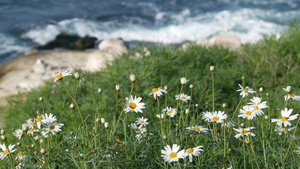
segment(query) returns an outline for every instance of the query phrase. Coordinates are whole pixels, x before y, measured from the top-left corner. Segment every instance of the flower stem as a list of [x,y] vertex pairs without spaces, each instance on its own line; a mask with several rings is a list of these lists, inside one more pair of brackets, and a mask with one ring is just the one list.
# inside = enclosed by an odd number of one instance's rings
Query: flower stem
[[213,113],[214,111],[214,83],[213,72],[211,70],[212,82],[212,89],[213,95],[212,95],[213,109]]

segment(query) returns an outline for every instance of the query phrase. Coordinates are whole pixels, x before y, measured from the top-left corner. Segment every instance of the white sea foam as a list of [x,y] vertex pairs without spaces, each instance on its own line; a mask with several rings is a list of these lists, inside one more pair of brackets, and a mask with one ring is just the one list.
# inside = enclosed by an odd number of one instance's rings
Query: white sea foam
[[[181,43],[185,41],[193,41],[207,38],[225,32],[224,30],[229,30],[240,37],[243,43],[250,42],[255,42],[263,37],[264,35],[283,30],[285,26],[272,22],[272,17],[276,15],[281,15],[283,19],[288,19],[288,15],[294,11],[289,11],[275,14],[275,11],[267,11],[256,9],[245,9],[247,8],[234,11],[228,11],[210,12],[193,16],[187,8],[178,14],[160,11],[155,15],[156,23],[152,26],[146,26],[142,24],[134,23],[125,23],[121,25],[120,23],[111,21],[107,22],[95,21],[73,18],[75,19],[64,20],[55,25],[48,25],[44,27],[38,27],[23,34],[22,38],[28,38],[39,44],[44,44],[52,40],[61,32],[72,34],[76,34],[82,37],[87,35],[97,37],[98,39],[111,38],[122,38],[127,41],[143,41],[169,43]],[[165,19],[169,19],[170,23],[163,25],[162,23]],[[299,15],[299,11],[295,11],[294,15]]]

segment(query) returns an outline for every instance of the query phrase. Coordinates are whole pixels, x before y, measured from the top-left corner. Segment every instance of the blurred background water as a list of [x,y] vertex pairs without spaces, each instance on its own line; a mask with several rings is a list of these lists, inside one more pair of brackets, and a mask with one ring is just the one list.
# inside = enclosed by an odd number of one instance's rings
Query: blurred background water
[[255,42],[265,35],[284,30],[291,21],[300,17],[300,0],[187,0],[145,0],[141,1],[137,0],[90,0],[86,1],[78,0],[57,0],[52,1],[30,0],[0,0],[0,64],[18,55],[39,45],[43,45],[52,40],[61,32],[78,35],[82,37],[89,35],[97,38],[100,40],[104,38],[121,38],[126,41],[138,41],[170,44],[171,43],[182,43],[186,41],[192,41],[207,38],[225,32],[229,30],[240,37],[243,43],[250,42]]

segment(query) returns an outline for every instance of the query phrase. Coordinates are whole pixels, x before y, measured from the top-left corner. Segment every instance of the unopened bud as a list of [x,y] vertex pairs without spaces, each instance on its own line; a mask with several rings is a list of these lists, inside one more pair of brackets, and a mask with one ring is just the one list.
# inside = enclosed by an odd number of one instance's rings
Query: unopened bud
[[278,136],[282,137],[280,136],[283,136],[283,134],[284,133],[280,132],[279,131]]
[[222,109],[223,107],[225,109],[227,106],[224,102],[222,105]]
[[36,111],[36,113],[38,116],[42,113],[40,111]]
[[46,154],[46,151],[43,147],[40,151],[40,152],[42,155]]
[[189,165],[186,163],[185,162],[184,167],[187,167]]
[[178,125],[180,124],[176,123],[176,127],[180,126]]
[[97,94],[101,94],[102,92],[101,88],[99,88],[97,92],[99,93]]
[[249,145],[251,142],[248,136],[245,140],[245,144]]
[[69,108],[73,110],[75,107],[75,105],[74,104],[70,104]]
[[227,151],[229,152],[233,149],[230,148],[229,147]]
[[93,152],[94,153],[98,152],[94,149]]
[[291,86],[287,86],[286,91],[288,93],[290,93],[291,89]]
[[106,122],[105,121],[104,126],[107,130],[109,128],[109,124],[110,123]]
[[189,87],[191,90],[194,89],[194,85],[192,84],[190,84]]
[[39,97],[39,102],[43,102],[45,100],[41,97]]
[[101,123],[104,124],[105,123],[105,119],[103,118],[101,118]]
[[74,76],[78,81],[80,78],[79,73],[77,72],[76,73],[75,71]]
[[120,85],[116,85],[115,88],[115,89],[118,93],[120,90]]
[[242,76],[241,79],[244,80],[245,78],[245,76]]
[[132,74],[129,76],[131,83],[134,83],[136,80],[135,76],[136,75]]
[[200,106],[197,104],[195,104],[195,107],[198,108]]
[[214,66],[210,66],[210,71],[213,72],[214,70]]
[[15,128],[12,128],[12,131],[15,131]]
[[38,153],[38,151],[34,151],[34,154],[37,155]]
[[167,140],[167,136],[165,134],[163,137],[164,140]]
[[19,142],[17,142],[17,146],[20,147],[21,145],[21,143]]
[[72,132],[70,132],[70,135],[74,135],[74,133]]
[[246,124],[242,123],[241,122],[240,127],[244,128],[246,126],[244,125]]
[[3,129],[1,129],[0,134],[3,135],[6,133]]
[[29,145],[27,145],[24,147],[29,148]]
[[267,98],[269,95],[269,93],[266,93]]
[[100,122],[99,121],[99,118],[96,118],[96,123]]
[[1,139],[2,141],[6,141],[7,138],[5,137],[7,136],[1,135]]
[[277,111],[281,111],[281,107],[277,107],[276,109]]
[[185,112],[187,115],[189,113],[189,109],[186,109]]
[[164,86],[164,90],[167,91],[168,90],[167,86]]
[[259,90],[260,93],[264,92],[263,91],[263,87],[260,87]]
[[265,115],[265,120],[269,120],[269,119],[268,115]]
[[33,144],[30,146],[33,148],[35,148],[35,145]]

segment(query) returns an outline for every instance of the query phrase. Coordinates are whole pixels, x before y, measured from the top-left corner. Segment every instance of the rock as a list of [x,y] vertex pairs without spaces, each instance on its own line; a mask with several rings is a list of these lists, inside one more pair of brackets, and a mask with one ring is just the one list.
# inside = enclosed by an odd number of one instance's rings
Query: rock
[[123,41],[120,39],[105,39],[101,41],[98,45],[98,49],[102,51],[105,51],[111,54],[113,54],[122,55],[122,54],[127,52],[127,50],[125,46],[124,45]]
[[226,33],[226,34],[217,35],[211,38],[209,41],[210,44],[219,44],[225,47],[227,47],[231,49],[236,49],[241,47],[242,46],[241,41],[239,37],[230,33]]
[[94,45],[97,39],[98,38],[86,36],[82,38],[76,35],[70,35],[63,33],[62,33],[58,35],[54,38],[56,39],[42,46],[38,46],[37,49],[52,49],[59,48],[75,50],[83,50],[91,48],[94,48]]
[[45,62],[44,64],[43,61],[39,59],[38,58],[32,68],[32,71],[35,73],[44,73],[46,68]]

